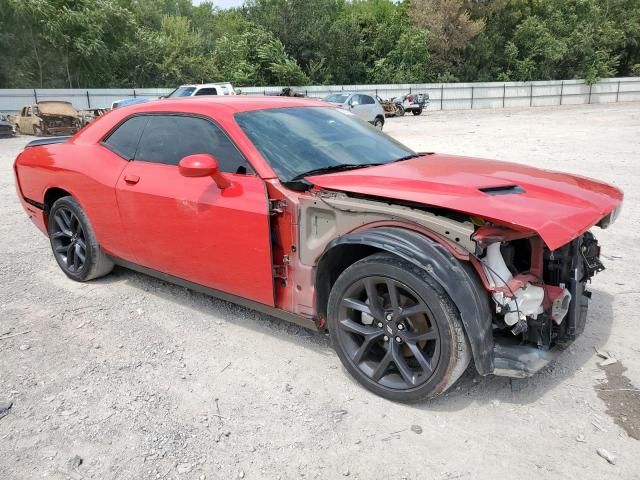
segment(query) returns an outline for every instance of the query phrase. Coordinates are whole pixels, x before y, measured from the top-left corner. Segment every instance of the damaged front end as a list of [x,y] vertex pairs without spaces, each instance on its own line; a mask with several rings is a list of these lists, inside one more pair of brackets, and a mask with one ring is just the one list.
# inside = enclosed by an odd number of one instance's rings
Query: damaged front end
[[76,117],[61,115],[46,115],[42,114],[40,117],[41,121],[41,130],[43,135],[74,135],[80,128],[80,120]]
[[537,372],[552,360],[584,330],[591,292],[587,288],[587,284],[594,275],[605,269],[600,260],[600,248],[593,234],[588,231],[569,243],[553,251],[548,249],[540,237],[489,225],[483,225],[473,234],[479,248],[471,259],[486,288],[490,293],[494,306],[494,374],[513,377],[527,377]]

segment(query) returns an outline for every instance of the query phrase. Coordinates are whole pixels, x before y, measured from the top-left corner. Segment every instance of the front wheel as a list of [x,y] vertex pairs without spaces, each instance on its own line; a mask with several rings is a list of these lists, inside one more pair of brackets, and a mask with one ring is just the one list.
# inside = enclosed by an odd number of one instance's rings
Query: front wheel
[[110,273],[114,265],[101,249],[99,245],[94,231],[87,216],[75,199],[71,197],[64,197],[57,200],[50,209],[48,223],[48,231],[51,245],[56,261],[65,274],[71,279],[82,282],[94,279]]
[[383,130],[384,122],[385,121],[381,118],[379,117],[374,120],[373,125],[376,128],[380,130]]
[[393,401],[412,402],[434,397],[443,392],[456,381],[468,366],[471,357],[469,344],[465,336],[459,314],[454,304],[439,284],[422,269],[402,259],[386,253],[379,253],[356,262],[341,274],[331,290],[328,306],[328,326],[333,345],[345,367],[356,380],[372,392]]

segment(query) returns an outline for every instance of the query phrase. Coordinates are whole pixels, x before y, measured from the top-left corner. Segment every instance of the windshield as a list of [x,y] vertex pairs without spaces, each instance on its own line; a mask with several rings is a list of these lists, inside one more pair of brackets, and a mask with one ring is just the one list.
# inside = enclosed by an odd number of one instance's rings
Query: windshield
[[416,154],[412,150],[383,133],[358,117],[330,107],[296,107],[252,111],[235,114],[236,121],[283,182],[292,181],[306,172],[321,169],[338,169],[342,166],[353,167],[388,163]]
[[328,96],[324,98],[324,101],[329,102],[331,103],[342,104],[346,102],[349,96],[349,94],[334,94]]
[[196,88],[194,87],[179,87],[167,96],[167,98],[176,97],[187,97],[192,95]]

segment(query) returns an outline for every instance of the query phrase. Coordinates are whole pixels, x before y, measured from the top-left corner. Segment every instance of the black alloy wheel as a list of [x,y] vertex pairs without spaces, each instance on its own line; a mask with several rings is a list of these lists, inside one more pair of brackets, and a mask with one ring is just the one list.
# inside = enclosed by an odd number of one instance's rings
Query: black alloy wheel
[[358,381],[371,391],[391,400],[410,402],[436,396],[453,384],[466,368],[470,359],[470,348],[463,331],[457,310],[442,288],[422,269],[393,255],[382,253],[361,260],[344,271],[336,281],[330,295],[328,312],[329,330],[334,346],[345,367]]
[[339,333],[346,351],[354,364],[369,377],[380,385],[393,389],[404,390],[419,386],[430,378],[440,359],[440,340],[438,326],[431,320],[429,308],[408,286],[392,278],[378,277],[366,277],[355,282],[346,293],[340,309]]
[[84,211],[74,198],[67,196],[57,200],[49,210],[48,227],[48,232],[53,253],[58,264],[65,274],[70,278],[77,281],[86,281],[106,275],[112,270],[114,265],[111,259],[101,250],[94,231]]
[[77,216],[69,208],[61,207],[56,210],[53,216],[54,224],[54,229],[50,231],[52,247],[59,263],[64,264],[70,273],[79,273],[85,266],[87,251],[85,235],[82,225]]

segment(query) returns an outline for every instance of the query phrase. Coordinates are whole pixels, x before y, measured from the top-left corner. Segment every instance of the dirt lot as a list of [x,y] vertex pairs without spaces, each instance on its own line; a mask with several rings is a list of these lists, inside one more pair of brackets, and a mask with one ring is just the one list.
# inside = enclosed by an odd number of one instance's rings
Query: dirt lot
[[[348,478],[365,479],[499,479],[522,478],[583,479],[640,479],[640,442],[624,431],[625,422],[637,422],[640,380],[640,337],[638,330],[640,239],[640,104],[495,111],[440,112],[389,120],[385,130],[414,148],[503,159],[595,177],[623,187],[626,194],[625,212],[609,231],[597,231],[608,269],[593,280],[593,300],[586,332],[560,359],[512,393],[507,379],[467,372],[445,397],[410,407],[379,399],[356,385],[341,366],[324,335],[309,332],[248,310],[121,269],[104,279],[86,284],[71,283],[56,266],[46,238],[30,223],[16,199],[12,173],[12,161],[29,137],[0,141],[0,400],[14,405],[0,421],[0,479],[231,479]],[[612,353],[628,370],[606,385],[628,388],[622,401],[610,394],[602,401],[596,391],[606,377],[593,348]],[[613,466],[595,452],[602,447],[616,457]],[[623,368],[606,373],[615,377]]]

